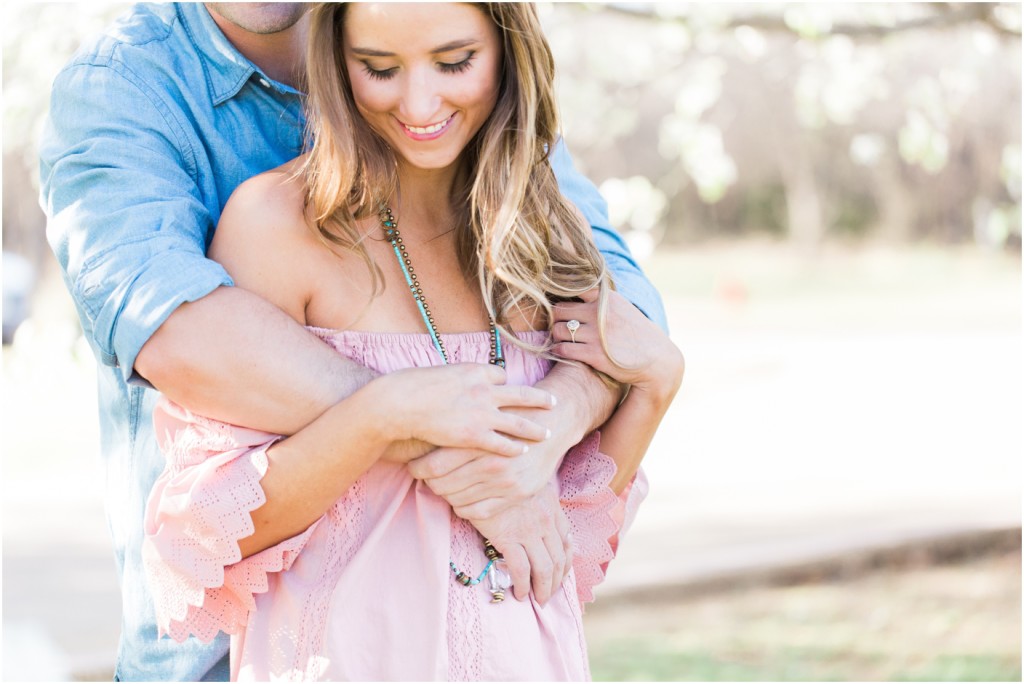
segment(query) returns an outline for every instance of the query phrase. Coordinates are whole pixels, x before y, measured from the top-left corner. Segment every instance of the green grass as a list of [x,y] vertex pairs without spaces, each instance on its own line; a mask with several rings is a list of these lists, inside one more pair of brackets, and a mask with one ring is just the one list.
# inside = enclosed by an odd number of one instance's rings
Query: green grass
[[813,582],[791,586],[754,586],[656,602],[598,601],[585,614],[593,679],[600,681],[1021,681],[1021,557],[1020,550],[996,553],[957,564],[882,569],[844,580]]
[[829,649],[783,649],[770,653],[751,651],[722,652],[682,651],[659,647],[639,640],[622,640],[591,659],[595,681],[838,681],[867,680],[866,674],[886,672],[883,681],[1021,681],[1021,663],[1009,656],[996,654],[975,654],[923,656],[921,664],[903,666],[887,664],[889,658],[882,654],[859,653],[845,654]]
[[999,654],[960,654],[956,655],[941,655],[930,659],[926,664],[897,673],[892,677],[892,681],[1022,681],[1021,661],[1010,656]]
[[668,648],[653,647],[640,641],[624,641],[591,660],[595,680],[608,681],[844,681],[844,673],[852,669],[865,669],[872,666],[876,659],[865,655],[858,658],[847,658],[829,649],[784,649],[768,654],[750,650],[711,652],[693,650],[679,651]]

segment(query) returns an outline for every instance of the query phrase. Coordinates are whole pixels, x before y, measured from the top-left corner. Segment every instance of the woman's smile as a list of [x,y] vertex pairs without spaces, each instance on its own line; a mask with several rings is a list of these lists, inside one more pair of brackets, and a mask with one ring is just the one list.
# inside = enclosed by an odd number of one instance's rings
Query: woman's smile
[[446,132],[457,114],[454,113],[447,118],[439,122],[420,127],[421,126],[413,126],[396,119],[408,136],[414,140],[421,141],[433,140],[438,138]]

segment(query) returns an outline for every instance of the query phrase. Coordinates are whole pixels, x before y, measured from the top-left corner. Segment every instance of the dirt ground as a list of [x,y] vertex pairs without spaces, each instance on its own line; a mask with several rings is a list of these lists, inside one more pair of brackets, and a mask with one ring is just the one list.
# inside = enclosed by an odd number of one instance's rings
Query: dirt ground
[[702,591],[593,604],[585,616],[594,680],[607,681],[1021,681],[1021,554],[1018,540],[1017,549],[994,549],[979,556],[937,561],[919,555],[901,559],[893,566],[852,572],[853,577],[831,577],[789,584],[783,580],[730,588],[714,587]]

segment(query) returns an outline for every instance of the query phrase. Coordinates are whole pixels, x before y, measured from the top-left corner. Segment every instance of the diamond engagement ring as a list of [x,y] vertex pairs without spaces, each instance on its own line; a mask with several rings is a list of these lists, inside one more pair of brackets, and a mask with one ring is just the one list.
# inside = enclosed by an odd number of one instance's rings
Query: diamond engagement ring
[[580,327],[581,323],[576,319],[572,319],[568,321],[567,320],[566,325],[571,337],[571,341],[574,343],[576,342],[575,337],[576,332]]

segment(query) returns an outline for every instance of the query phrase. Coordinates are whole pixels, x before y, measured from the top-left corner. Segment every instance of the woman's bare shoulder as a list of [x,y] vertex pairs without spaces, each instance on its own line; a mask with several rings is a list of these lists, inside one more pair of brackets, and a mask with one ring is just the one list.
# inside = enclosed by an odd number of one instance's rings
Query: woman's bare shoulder
[[245,231],[245,237],[253,230],[277,232],[305,226],[304,206],[305,186],[303,176],[294,172],[294,161],[290,163],[257,175],[245,181],[236,188],[225,206],[214,239],[237,238],[236,231]]
[[304,180],[294,161],[248,179],[235,189],[223,211],[208,253],[209,257],[221,263],[237,285],[262,296],[302,321],[302,313],[309,294],[309,283],[304,265],[308,260],[312,234],[306,220]]

